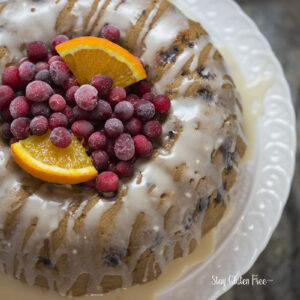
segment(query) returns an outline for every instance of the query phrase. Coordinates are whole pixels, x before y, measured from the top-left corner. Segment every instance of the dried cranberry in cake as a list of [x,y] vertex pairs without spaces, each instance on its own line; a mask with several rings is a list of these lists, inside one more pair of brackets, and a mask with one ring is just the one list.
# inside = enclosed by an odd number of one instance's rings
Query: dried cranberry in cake
[[90,135],[94,132],[94,126],[88,121],[84,120],[81,120],[74,122],[71,127],[71,129],[74,135],[79,138],[88,139]]
[[21,80],[27,82],[29,82],[33,80],[35,76],[36,72],[36,67],[33,63],[29,62],[24,62],[19,68],[19,75]]
[[63,114],[59,112],[55,113],[53,113],[49,118],[49,128],[52,129],[59,127],[67,127],[68,123],[68,121],[67,117]]
[[65,148],[69,146],[72,142],[72,137],[70,133],[66,128],[62,127],[58,127],[54,129],[53,130],[50,135],[50,140],[54,146],[61,148]]
[[47,102],[36,102],[31,104],[31,113],[34,117],[35,116],[41,115],[47,118],[51,115],[51,111],[50,107],[49,107]]
[[96,88],[90,85],[83,85],[76,91],[75,96],[75,100],[78,106],[84,110],[89,111],[91,111],[97,106],[98,92]]
[[10,128],[13,135],[15,137],[20,140],[24,139],[28,137],[30,133],[30,127],[29,129],[30,124],[30,120],[29,118],[21,117],[22,118],[15,119],[11,124],[11,128]]
[[113,88],[108,92],[107,99],[112,106],[114,106],[120,102],[125,100],[126,98],[126,92],[124,88],[117,86]]
[[126,101],[122,101],[115,106],[114,111],[114,112],[117,117],[118,118],[123,121],[129,120],[133,115],[134,113],[134,108],[132,104],[130,102]]
[[118,162],[115,168],[115,172],[118,176],[123,177],[131,177],[133,175],[134,171],[134,166],[131,162],[125,161],[122,161]]
[[169,111],[171,104],[170,99],[166,96],[162,95],[159,95],[154,98],[153,103],[155,107],[156,112],[161,113],[167,113]]
[[150,92],[145,94],[142,96],[142,99],[152,102],[153,101],[155,96],[154,95],[154,94]]
[[135,153],[135,148],[134,143],[132,138],[129,134],[125,133],[123,134],[122,134],[116,139],[114,147],[115,154],[118,159],[125,161],[132,159]]
[[52,48],[52,51],[56,53],[56,51],[55,47],[60,44],[64,42],[69,40],[69,38],[65,35],[58,35],[52,40],[51,44]]
[[66,93],[66,100],[68,104],[68,105],[73,106],[77,105],[76,104],[75,98],[75,94],[79,88],[79,86],[73,86],[69,88]]
[[63,85],[64,82],[68,79],[70,75],[68,66],[63,62],[59,61],[54,61],[56,62],[51,63],[50,68],[50,75],[53,82],[57,85]]
[[71,107],[67,105],[66,105],[65,109],[61,112],[67,117],[68,121],[69,124],[73,122],[74,120],[73,110],[72,107]]
[[95,150],[104,149],[106,145],[106,141],[107,141],[105,134],[101,132],[93,132],[95,133],[91,134],[88,140],[88,144],[90,148]]
[[101,37],[109,40],[115,43],[117,43],[119,41],[120,37],[120,32],[119,28],[113,25],[107,25],[103,27],[101,31]]
[[153,147],[152,148],[152,143],[143,135],[138,135],[133,138],[134,141],[135,151],[140,157],[147,157],[151,155]]
[[107,170],[109,163],[109,159],[108,155],[105,151],[99,150],[97,150],[92,153],[91,157],[93,164],[98,171],[101,172]]
[[44,134],[48,131],[49,127],[48,119],[43,116],[37,116],[33,118],[30,123],[30,130],[33,135],[37,135],[39,136]]
[[88,120],[90,116],[90,112],[87,111],[82,109],[78,106],[77,105],[73,107],[73,114],[74,120]]
[[27,117],[30,112],[30,104],[28,100],[23,96],[18,96],[20,97],[16,97],[10,104],[9,109],[11,114],[14,119],[22,117]]
[[9,86],[13,89],[16,89],[19,85],[20,84],[19,69],[16,67],[12,66],[5,68],[2,74],[2,84],[5,85]]
[[135,110],[135,114],[137,118],[143,121],[151,120],[154,117],[155,113],[155,108],[152,102],[145,100],[141,99],[136,105]]
[[35,76],[35,81],[40,81],[47,82],[45,83],[51,84],[51,78],[49,70],[42,70],[38,72]]
[[152,92],[151,91],[151,87],[149,83],[145,81],[141,81],[137,83],[136,83],[134,87],[135,94],[136,94],[140,97],[142,97],[144,94]]
[[8,86],[4,85],[0,86],[0,109],[4,108],[2,107],[7,107],[11,102],[14,98],[14,92],[12,88]]
[[26,97],[30,100],[34,102],[40,102],[47,101],[54,92],[53,91],[52,87],[48,84],[42,81],[34,81],[30,83],[29,83],[26,88]]
[[99,95],[106,95],[108,91],[112,88],[113,84],[113,80],[109,77],[105,75],[95,75],[92,79],[92,83],[91,83],[98,91]]
[[65,92],[66,91],[70,88],[74,86],[79,86],[79,85],[75,77],[74,76],[70,76],[63,84],[63,88]]
[[90,116],[92,120],[106,120],[110,118],[112,114],[112,109],[109,103],[103,100],[99,100],[95,109],[91,112],[91,116]]
[[53,63],[58,61],[63,62],[63,59],[58,55],[54,55],[56,56],[52,56],[48,61],[48,64],[49,66]]
[[108,171],[104,172],[103,172],[97,176],[96,181],[96,188],[97,188],[99,192],[105,193],[109,193],[114,192],[118,189],[119,182],[119,178],[118,177],[115,173]]
[[49,70],[49,64],[46,62],[41,62],[43,61],[36,63],[35,68],[36,66],[36,71],[37,73],[43,70]]
[[66,106],[66,102],[64,98],[60,95],[59,94],[55,94],[51,96],[49,100],[49,105],[52,110],[57,111],[62,111],[64,110]]
[[126,132],[127,132],[133,136],[134,136],[142,132],[143,125],[141,121],[138,119],[133,117],[125,124],[125,128]]
[[114,139],[107,139],[106,145],[106,149],[105,149],[110,158],[115,158],[115,153],[114,149],[115,141]]
[[10,123],[6,122],[5,124],[4,122],[1,128],[1,134],[3,138],[8,140],[13,137],[13,135],[10,128],[11,127]]
[[114,118],[113,118],[106,120],[104,127],[106,135],[111,138],[115,138],[119,136],[119,135],[123,133],[124,129],[123,123],[118,119]]
[[155,139],[160,137],[162,133],[162,128],[160,122],[156,120],[151,120],[144,124],[143,131],[146,136],[151,139]]
[[47,57],[48,49],[47,45],[44,42],[40,41],[35,41],[28,44],[26,49],[27,51],[27,55],[30,61],[34,61],[34,62],[38,61],[43,60]]
[[7,107],[5,107],[1,109],[1,116],[4,121],[9,122],[13,120],[13,116],[12,118],[9,108],[9,106]]

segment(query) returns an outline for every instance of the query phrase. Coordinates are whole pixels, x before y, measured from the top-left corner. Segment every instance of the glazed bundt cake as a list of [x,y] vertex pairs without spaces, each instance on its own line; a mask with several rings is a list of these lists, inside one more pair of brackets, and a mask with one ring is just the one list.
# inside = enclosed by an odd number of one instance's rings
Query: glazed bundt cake
[[172,99],[172,109],[163,121],[163,135],[160,145],[149,159],[138,162],[133,179],[123,180],[115,198],[103,198],[96,191],[79,186],[58,185],[42,182],[23,172],[12,160],[9,147],[1,141],[0,158],[1,177],[0,220],[0,261],[1,271],[30,285],[36,285],[57,291],[61,294],[77,296],[92,293],[103,293],[119,288],[147,282],[159,276],[174,259],[187,255],[194,250],[201,237],[217,225],[222,217],[229,199],[228,192],[234,184],[238,171],[238,164],[244,153],[246,144],[242,129],[242,109],[237,91],[220,54],[212,44],[208,35],[201,25],[188,19],[176,8],[166,0],[98,0],[18,1],[3,1],[0,5],[0,52],[1,72],[6,65],[14,64],[21,58],[26,43],[36,40],[50,41],[55,34],[63,33],[71,37],[87,35],[99,36],[101,28],[107,24],[115,24],[121,31],[121,45],[144,61],[150,82],[157,93],[164,93]]

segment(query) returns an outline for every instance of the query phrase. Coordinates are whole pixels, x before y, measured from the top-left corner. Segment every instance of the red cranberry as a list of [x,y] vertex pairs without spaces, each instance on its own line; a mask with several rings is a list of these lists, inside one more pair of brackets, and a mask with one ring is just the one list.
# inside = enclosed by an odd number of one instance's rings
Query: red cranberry
[[94,132],[94,126],[89,122],[85,120],[80,120],[73,123],[71,129],[74,135],[79,138],[88,139],[90,135]]
[[95,121],[102,120],[106,120],[110,118],[112,114],[112,109],[109,103],[103,100],[99,100],[95,109],[91,112],[91,116],[90,116],[92,120],[97,120]]
[[65,35],[58,35],[52,40],[51,44],[53,53],[54,52],[56,52],[56,51],[55,47],[60,44],[64,42],[69,40],[69,38]]
[[118,189],[119,181],[118,177],[115,173],[108,171],[106,172],[104,172],[98,175],[96,179],[96,188],[97,188],[99,192],[105,193],[109,193],[114,192]]
[[136,105],[136,111],[135,113],[137,118],[143,121],[151,120],[154,117],[155,113],[155,109],[154,105],[150,101],[144,100],[140,100]]
[[72,137],[70,133],[66,128],[62,127],[58,127],[54,129],[53,130],[50,135],[50,139],[53,145],[60,148],[65,148],[69,146],[72,142]]
[[148,121],[144,126],[143,131],[146,136],[151,139],[155,139],[160,137],[162,133],[162,128],[160,122],[155,120],[150,120],[152,121]]
[[13,116],[12,118],[9,108],[9,106],[7,107],[2,108],[1,112],[1,116],[3,120],[7,122],[11,122],[13,120]]
[[47,56],[48,50],[47,45],[43,42],[39,41],[35,41],[30,43],[27,45],[27,55],[30,61],[40,61],[46,58]]
[[82,185],[88,188],[95,188],[96,186],[96,179],[96,178],[89,181],[82,183]]
[[88,142],[88,144],[90,148],[96,150],[103,149],[106,145],[106,137],[104,133],[100,132],[95,132],[89,137]]
[[8,140],[12,138],[13,136],[13,135],[10,128],[11,127],[10,123],[6,122],[5,124],[4,122],[1,128],[1,133],[3,138]]
[[133,117],[125,124],[125,130],[130,134],[133,136],[134,136],[142,132],[143,125],[141,121],[140,120]]
[[19,75],[21,80],[25,82],[29,82],[33,80],[35,76],[36,72],[36,68],[34,64],[30,62],[24,62],[19,68]]
[[10,111],[11,114],[14,119],[22,117],[27,117],[30,112],[30,105],[28,100],[23,96],[20,96],[16,98],[11,102],[9,107]]
[[44,134],[48,131],[49,127],[48,119],[43,116],[37,116],[33,118],[30,123],[30,129],[32,134],[40,136]]
[[68,121],[67,117],[63,114],[59,112],[52,114],[49,119],[49,128],[52,129],[59,127],[67,127],[68,123]]
[[53,82],[57,85],[61,85],[68,79],[70,75],[68,66],[63,62],[59,61],[54,61],[56,62],[51,63],[50,68],[50,75]]
[[135,150],[138,155],[142,157],[147,157],[151,155],[152,151],[152,145],[150,141],[143,135],[138,135],[133,138],[134,142]]
[[131,177],[133,175],[134,171],[134,167],[132,163],[125,161],[120,161],[116,166],[115,171],[118,176],[123,177]]
[[69,88],[66,93],[66,99],[67,103],[71,106],[75,106],[76,104],[75,98],[75,94],[79,88],[79,86],[73,86]]
[[90,85],[82,85],[77,91],[75,94],[75,100],[78,106],[84,110],[89,111],[91,111],[97,106],[98,92],[96,88]]
[[16,89],[19,85],[20,84],[19,69],[16,67],[12,66],[5,68],[2,74],[2,84],[5,85],[9,86],[13,89]]
[[142,99],[152,102],[154,99],[154,94],[150,92],[148,93],[147,93],[142,96]]
[[66,106],[66,102],[64,98],[60,95],[59,94],[55,94],[51,96],[49,100],[49,105],[52,110],[57,111],[62,111],[64,110]]
[[119,136],[119,135],[123,133],[124,129],[123,123],[118,119],[114,118],[113,118],[106,120],[104,127],[106,135],[111,138],[115,138]]
[[47,101],[53,93],[53,91],[52,87],[48,84],[42,81],[34,81],[30,83],[29,83],[26,88],[26,97],[30,100],[34,102],[40,102]]
[[91,157],[93,164],[97,170],[101,172],[107,170],[109,162],[109,158],[106,152],[101,150],[95,150],[91,155]]
[[46,62],[41,62],[43,61],[36,63],[35,68],[36,66],[36,71],[37,73],[43,70],[49,70],[49,64]]
[[126,98],[126,92],[124,88],[117,86],[113,88],[109,91],[107,98],[109,102],[112,106],[114,106],[120,102],[125,100]]
[[70,88],[74,86],[79,86],[79,85],[75,77],[74,76],[70,76],[63,84],[63,88],[65,92],[66,91]]
[[141,81],[137,83],[136,82],[134,89],[135,89],[135,93],[140,97],[142,97],[144,94],[152,92],[151,91],[151,87],[149,83],[145,81]]
[[109,40],[115,43],[117,43],[119,41],[120,37],[120,32],[119,28],[113,25],[106,25],[106,26],[102,28],[101,33],[101,37]]
[[94,86],[98,91],[99,95],[106,95],[108,91],[112,88],[113,84],[113,80],[109,77],[105,75],[95,75],[92,80],[92,86]]
[[73,114],[74,120],[88,120],[90,116],[90,112],[87,111],[82,109],[78,106],[77,105],[73,107]]
[[50,85],[51,83],[51,78],[49,70],[42,70],[38,72],[35,76],[35,81],[41,81],[45,82]]
[[139,100],[140,100],[138,96],[134,94],[129,94],[126,99],[126,101],[130,102],[134,107]]
[[120,120],[124,121],[128,120],[133,116],[134,112],[134,108],[132,104],[130,102],[126,101],[122,101],[115,106],[114,111],[116,115]]
[[64,62],[62,58],[60,56],[56,55],[54,56],[53,56],[48,60],[48,64],[49,66],[54,62],[61,61],[59,62]]
[[74,120],[73,110],[72,107],[71,107],[67,105],[66,105],[65,109],[61,112],[67,117],[68,121],[69,124],[73,122]]
[[30,129],[29,127],[30,123],[30,119],[29,118],[21,117],[22,118],[15,119],[11,124],[11,131],[14,136],[15,137],[20,140],[24,139],[28,137],[30,133]]
[[161,113],[167,113],[169,111],[171,104],[170,99],[166,96],[162,95],[159,95],[154,98],[153,103],[155,107],[156,112]]
[[0,109],[4,108],[2,107],[7,107],[11,102],[14,98],[14,92],[11,87],[5,85],[1,85],[3,86],[0,86]]
[[31,104],[31,113],[34,117],[35,116],[41,115],[47,118],[51,115],[51,110],[49,106],[48,107],[48,103],[44,102],[36,102]]
[[132,159],[135,153],[135,148],[134,143],[132,138],[129,134],[125,133],[123,134],[121,134],[116,140],[114,148],[115,154],[118,159],[126,161]]
[[109,157],[114,158],[115,158],[115,154],[114,150],[115,140],[112,139],[108,139],[106,143],[106,151],[109,156]]

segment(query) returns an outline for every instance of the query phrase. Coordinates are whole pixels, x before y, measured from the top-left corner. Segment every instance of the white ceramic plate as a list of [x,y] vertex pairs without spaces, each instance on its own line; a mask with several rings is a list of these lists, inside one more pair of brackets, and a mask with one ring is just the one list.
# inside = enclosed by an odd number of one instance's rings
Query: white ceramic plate
[[[268,91],[264,99],[265,111],[258,123],[254,158],[243,169],[234,190],[233,211],[230,217],[217,228],[217,245],[215,253],[204,264],[197,266],[175,284],[158,295],[159,300],[167,299],[178,300],[187,299],[191,300],[208,299],[215,299],[231,288],[233,284],[229,278],[241,276],[248,271],[267,244],[278,223],[288,196],[294,169],[295,161],[296,136],[295,129],[295,116],[289,88],[280,64],[271,49],[268,43],[256,26],[233,0],[173,0],[172,2],[195,19],[199,20],[210,34],[215,42],[226,47],[230,52],[249,83],[256,79],[272,76],[275,80],[274,84]],[[228,279],[221,285],[212,285],[212,276]]]

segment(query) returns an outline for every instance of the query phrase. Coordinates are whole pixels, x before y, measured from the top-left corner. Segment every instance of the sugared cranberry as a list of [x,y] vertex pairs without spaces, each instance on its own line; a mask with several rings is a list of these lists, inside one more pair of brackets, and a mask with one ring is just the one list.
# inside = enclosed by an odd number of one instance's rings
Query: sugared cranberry
[[63,85],[64,82],[68,79],[70,75],[68,66],[63,62],[59,61],[54,61],[56,62],[51,63],[50,68],[50,75],[53,82],[57,85]]
[[95,75],[92,80],[92,86],[94,86],[98,91],[99,95],[106,95],[108,91],[112,88],[113,84],[113,80],[109,77],[105,75]]
[[82,109],[78,106],[77,105],[73,107],[73,114],[74,120],[88,120],[90,116],[90,112],[87,111]]
[[135,151],[139,156],[143,157],[147,157],[151,155],[152,151],[152,143],[143,135],[138,135],[133,138],[134,141]]
[[123,177],[131,177],[133,175],[134,171],[134,167],[132,163],[127,161],[122,161],[118,162],[115,168],[115,171],[118,176]]
[[47,57],[48,49],[47,45],[43,42],[39,41],[35,41],[30,43],[27,45],[27,55],[31,62],[32,61],[39,61],[44,59]]
[[56,51],[55,47],[60,44],[64,42],[69,40],[69,38],[65,35],[57,35],[52,41],[51,45],[52,47],[52,51],[55,52],[56,52]]
[[126,101],[122,101],[115,106],[114,111],[114,112],[117,117],[118,118],[123,121],[129,120],[133,115],[134,113],[134,108],[132,104],[130,102]]
[[21,80],[25,82],[29,82],[33,80],[35,76],[36,72],[36,67],[33,63],[29,62],[24,62],[19,68],[19,75]]
[[56,55],[54,56],[53,56],[48,60],[48,64],[49,66],[53,63],[58,61],[63,62],[63,60],[60,56]]
[[9,107],[10,111],[11,114],[14,119],[28,116],[28,115],[30,111],[30,104],[28,100],[24,96],[20,96],[16,98],[11,102]]
[[117,86],[113,88],[108,92],[107,98],[109,102],[112,106],[114,106],[120,102],[125,100],[126,98],[126,92],[124,88]]
[[106,120],[110,118],[112,114],[112,109],[109,103],[103,100],[99,100],[96,107],[91,113],[91,119],[96,121],[101,120]]
[[53,93],[53,91],[52,87],[48,84],[42,81],[34,81],[30,83],[29,83],[26,88],[26,97],[30,100],[34,102],[40,102],[47,101]]
[[90,135],[94,132],[94,126],[88,121],[84,120],[80,120],[73,123],[71,129],[74,135],[79,138],[88,139]]
[[16,67],[12,66],[5,68],[2,74],[2,84],[5,85],[9,86],[13,89],[15,89],[19,86],[20,82],[19,69]]
[[97,105],[98,92],[96,88],[90,85],[83,85],[76,91],[75,96],[75,100],[78,106],[84,110],[88,111],[92,111]]
[[30,129],[32,134],[40,136],[44,134],[48,131],[49,127],[48,119],[43,116],[37,116],[33,118],[30,123]]
[[155,107],[156,112],[161,113],[167,113],[169,111],[171,104],[170,99],[166,96],[162,95],[159,95],[154,98],[153,103]]
[[73,106],[77,105],[76,104],[75,98],[75,94],[79,88],[78,86],[73,86],[69,88],[66,93],[66,100],[68,104],[68,105]]
[[7,107],[5,107],[1,109],[1,116],[3,120],[7,122],[11,122],[13,120],[13,116],[12,118],[9,108],[9,106]]
[[64,110],[66,106],[66,102],[64,98],[60,95],[59,94],[55,94],[51,96],[49,100],[49,105],[52,110],[57,111],[62,111]]
[[11,138],[9,142],[9,146],[11,146],[13,144],[18,142],[20,140],[15,137],[12,138]]
[[106,139],[107,141],[105,134],[101,132],[93,132],[95,133],[91,134],[88,140],[88,144],[91,149],[97,150],[105,148],[106,144]]
[[97,150],[92,153],[91,157],[93,164],[95,167],[99,172],[107,170],[109,162],[109,158],[106,152],[101,150]]
[[134,136],[142,132],[143,125],[141,121],[140,120],[133,117],[125,124],[125,130],[130,134],[133,136]]
[[1,86],[0,87],[0,109],[2,109],[4,107],[10,106],[9,105],[14,98],[14,92],[12,88],[8,86],[4,85],[3,85]]
[[5,124],[4,122],[1,128],[1,133],[3,138],[8,140],[13,137],[13,135],[10,128],[11,127],[10,123],[6,122]]
[[118,159],[125,161],[132,159],[135,153],[135,148],[134,143],[132,138],[129,134],[125,133],[123,134],[121,134],[116,140],[114,147],[115,154]]
[[114,158],[115,158],[115,154],[114,150],[115,140],[113,139],[107,139],[106,146],[106,151],[109,156],[109,157]]
[[148,121],[144,126],[143,131],[146,136],[151,139],[155,139],[160,137],[162,133],[162,128],[160,122],[156,120],[150,120],[152,121]]
[[154,94],[150,92],[148,93],[147,93],[142,96],[142,99],[152,102],[154,99]]
[[29,129],[30,124],[30,120],[29,118],[21,117],[22,118],[15,119],[11,124],[11,131],[14,136],[15,137],[20,140],[24,139],[28,137],[30,133],[30,127]]
[[50,107],[49,107],[47,102],[36,102],[31,104],[31,113],[34,117],[35,116],[41,115],[47,118],[51,115],[51,111]]
[[73,122],[74,120],[73,110],[72,107],[71,107],[67,105],[66,105],[65,109],[61,112],[67,117],[68,121],[69,124]]
[[143,121],[151,120],[154,117],[155,113],[155,108],[152,102],[145,100],[140,100],[136,105],[135,110],[135,114],[137,118]]
[[120,37],[120,32],[119,28],[113,25],[107,25],[103,27],[101,31],[101,37],[109,40],[115,43],[117,43],[119,41]]
[[90,188],[95,188],[96,186],[96,178],[91,180],[90,180],[81,184],[84,186]]
[[67,127],[68,123],[68,121],[67,117],[63,114],[59,112],[55,113],[53,113],[49,118],[49,128],[52,129],[59,127]]
[[123,123],[118,119],[114,118],[113,118],[106,120],[104,127],[106,135],[111,138],[115,138],[119,136],[119,135],[123,133],[124,129]]
[[152,92],[151,91],[151,86],[148,82],[144,81],[139,81],[141,82],[136,83],[134,89],[136,94],[140,97],[142,97],[144,94]]
[[74,76],[70,76],[63,84],[63,88],[65,92],[66,91],[72,87],[75,86],[79,86],[79,85],[75,77]]
[[72,137],[70,133],[66,128],[62,127],[58,127],[54,129],[53,130],[50,135],[50,139],[53,145],[60,148],[65,148],[69,146],[72,142]]
[[35,68],[36,66],[36,71],[37,73],[43,70],[49,70],[49,64],[46,62],[38,62],[37,64],[36,62]]
[[101,173],[101,174],[97,176],[96,181],[96,188],[97,188],[99,192],[105,193],[109,193],[114,192],[118,189],[119,182],[119,178],[118,177],[115,173],[108,171],[104,172]]
[[48,83],[46,84],[51,84],[51,78],[49,70],[42,70],[38,72],[35,76],[35,80],[38,81],[42,81]]
[[138,96],[134,94],[129,94],[126,99],[126,101],[130,102],[134,107],[139,100],[140,100]]

